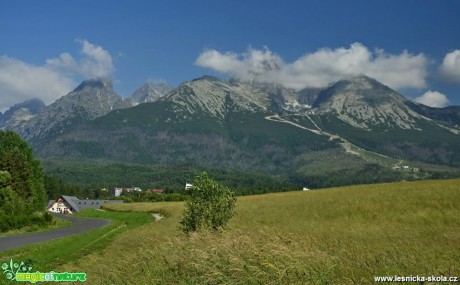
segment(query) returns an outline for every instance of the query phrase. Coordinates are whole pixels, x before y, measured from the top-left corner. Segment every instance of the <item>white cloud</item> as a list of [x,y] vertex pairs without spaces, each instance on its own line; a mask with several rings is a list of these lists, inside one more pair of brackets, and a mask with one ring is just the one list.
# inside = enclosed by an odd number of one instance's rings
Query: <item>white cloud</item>
[[81,53],[82,57],[78,62],[68,53],[63,53],[57,58],[47,59],[46,63],[48,67],[61,71],[61,72],[74,73],[78,74],[86,78],[108,77],[114,70],[111,54],[100,46],[97,46],[85,40],[77,40],[82,46]]
[[440,73],[443,79],[456,83],[460,83],[460,50],[453,50],[455,51],[449,53],[444,57],[442,65],[440,67]]
[[324,48],[317,51],[303,56],[291,63],[286,63],[277,55],[266,48],[259,50],[250,48],[247,52],[240,54],[232,52],[221,53],[215,50],[206,50],[200,54],[195,63],[199,66],[230,74],[243,80],[255,80],[263,82],[275,82],[290,88],[301,89],[307,87],[324,87],[338,80],[364,74],[374,78],[393,88],[421,88],[426,87],[427,65],[427,58],[422,54],[414,55],[404,51],[398,55],[388,54],[381,50],[371,51],[360,43],[354,43],[348,48],[340,48],[334,49]]
[[16,59],[5,56],[0,56],[0,110],[4,110],[13,105],[35,97],[42,99],[45,103],[49,104],[61,96],[71,91],[75,84],[73,80],[57,72],[46,67],[35,66]]
[[104,49],[85,40],[79,40],[81,47],[81,54],[76,60],[70,53],[64,52],[55,58],[47,59],[45,64],[41,66],[30,64],[18,59],[12,58],[5,55],[0,56],[0,113],[13,105],[32,98],[41,98],[47,105],[53,102],[57,99],[71,91],[78,84],[74,81],[82,77],[86,78],[103,77],[108,77],[114,70],[111,54]]
[[279,70],[283,64],[282,59],[266,48],[262,50],[249,49],[248,52],[241,55],[231,52],[229,52],[222,54],[214,50],[209,50],[202,53],[196,61],[196,64],[200,66],[210,68],[220,72],[231,73],[238,77],[247,79],[251,77],[265,75],[275,70]]
[[448,98],[443,94],[437,91],[433,91],[429,90],[422,95],[414,99],[416,101],[427,106],[439,108],[447,106],[449,102]]

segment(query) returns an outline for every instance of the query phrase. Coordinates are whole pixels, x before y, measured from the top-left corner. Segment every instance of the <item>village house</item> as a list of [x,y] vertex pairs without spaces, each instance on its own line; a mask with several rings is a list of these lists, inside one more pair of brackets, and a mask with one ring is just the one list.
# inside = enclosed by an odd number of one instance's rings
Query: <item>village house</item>
[[163,189],[148,189],[147,192],[159,194],[160,195],[165,193],[165,190]]
[[112,204],[123,203],[123,200],[91,200],[87,199],[85,200],[81,200],[74,196],[69,196],[63,195],[54,200],[50,200],[47,207],[47,211],[53,212],[54,213],[73,214],[85,209],[100,209],[103,205]]

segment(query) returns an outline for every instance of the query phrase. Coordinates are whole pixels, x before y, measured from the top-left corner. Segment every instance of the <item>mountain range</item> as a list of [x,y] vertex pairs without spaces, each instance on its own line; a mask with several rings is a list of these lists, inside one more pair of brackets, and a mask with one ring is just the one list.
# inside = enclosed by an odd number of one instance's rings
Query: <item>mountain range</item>
[[374,79],[364,76],[342,80],[325,88],[294,90],[275,84],[242,81],[234,79],[224,80],[209,76],[204,76],[173,88],[164,84],[145,84],[130,97],[124,99],[115,93],[111,82],[106,79],[95,79],[84,81],[74,90],[47,107],[37,99],[14,106],[0,116],[0,128],[14,130],[31,144],[37,155],[44,159],[65,159],[92,161],[104,161],[153,165],[193,164],[200,167],[262,173],[274,177],[281,176],[296,180],[315,175],[328,175],[353,169],[359,173],[375,166],[386,171],[403,164],[460,168],[460,107],[433,108],[414,102]]

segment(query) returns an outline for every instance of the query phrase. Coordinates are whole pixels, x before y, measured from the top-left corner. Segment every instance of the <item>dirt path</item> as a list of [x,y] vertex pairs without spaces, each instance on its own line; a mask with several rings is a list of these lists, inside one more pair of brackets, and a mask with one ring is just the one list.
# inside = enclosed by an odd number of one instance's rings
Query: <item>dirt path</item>
[[365,150],[351,143],[347,140],[337,135],[332,134],[322,130],[308,115],[305,115],[313,124],[317,129],[311,129],[298,124],[280,117],[277,115],[273,115],[271,116],[266,116],[265,119],[276,122],[289,124],[294,126],[314,133],[320,135],[329,137],[329,141],[335,140],[339,140],[342,147],[347,153],[358,156],[362,158],[367,161],[368,159],[363,153],[367,152],[368,153],[382,157],[382,158],[391,159],[390,157],[377,153],[371,151]]

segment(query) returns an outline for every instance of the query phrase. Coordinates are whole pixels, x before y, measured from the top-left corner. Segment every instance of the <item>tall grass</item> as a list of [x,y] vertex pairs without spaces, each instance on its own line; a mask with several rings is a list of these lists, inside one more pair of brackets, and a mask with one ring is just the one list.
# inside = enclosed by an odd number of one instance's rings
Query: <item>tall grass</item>
[[187,237],[182,235],[178,229],[183,203],[144,203],[117,205],[110,205],[111,209],[164,213],[168,218],[133,229],[119,236],[101,253],[93,254],[64,266],[60,270],[87,272],[89,284],[372,284],[374,276],[389,275],[428,275],[460,276],[460,180],[452,180],[394,183],[336,188],[317,191],[281,193],[238,198],[236,214],[227,230],[219,233],[201,233]]

